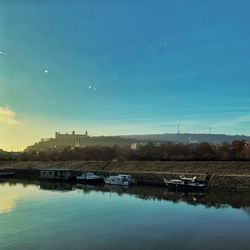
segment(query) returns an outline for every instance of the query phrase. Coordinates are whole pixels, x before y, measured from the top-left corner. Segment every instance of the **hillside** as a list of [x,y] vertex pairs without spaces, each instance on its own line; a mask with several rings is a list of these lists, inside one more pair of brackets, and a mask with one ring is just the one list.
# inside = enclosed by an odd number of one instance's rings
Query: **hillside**
[[194,134],[190,133],[178,134],[164,133],[166,134],[159,134],[139,135],[126,135],[122,136],[123,138],[130,139],[134,139],[139,141],[166,142],[177,142],[181,143],[196,142],[206,142],[214,144],[220,144],[224,142],[231,142],[235,140],[243,140],[250,141],[250,136],[240,135],[235,135],[215,134]]
[[95,146],[102,146],[113,147],[114,145],[125,146],[129,146],[134,143],[147,143],[151,142],[156,143],[164,143],[168,142],[181,143],[190,143],[207,142],[213,144],[220,144],[224,142],[231,142],[235,140],[243,140],[250,141],[250,136],[240,135],[209,134],[193,134],[189,133],[183,134],[172,134],[168,133],[164,134],[135,135],[108,136],[91,136],[84,134],[75,134],[74,132],[71,134],[61,134],[56,132],[55,138],[43,139],[31,146],[27,147],[27,151],[35,151],[51,149],[62,149],[66,147],[73,147],[80,146],[78,147]]

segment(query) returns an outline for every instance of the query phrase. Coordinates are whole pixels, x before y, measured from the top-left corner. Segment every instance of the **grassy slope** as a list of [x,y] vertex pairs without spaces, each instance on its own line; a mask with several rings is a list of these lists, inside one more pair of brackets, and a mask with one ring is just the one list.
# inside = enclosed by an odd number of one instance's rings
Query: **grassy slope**
[[213,161],[209,162],[205,161],[129,161],[119,162],[87,161],[89,162],[83,161],[49,162],[33,162],[35,161],[17,162],[12,161],[8,162],[0,162],[0,168],[30,169],[59,168],[65,168],[74,170],[93,171],[124,171],[128,172],[132,171],[135,172],[168,173],[193,173],[202,174],[207,173],[211,174],[228,175],[250,175],[250,162],[223,162],[219,161],[217,162]]

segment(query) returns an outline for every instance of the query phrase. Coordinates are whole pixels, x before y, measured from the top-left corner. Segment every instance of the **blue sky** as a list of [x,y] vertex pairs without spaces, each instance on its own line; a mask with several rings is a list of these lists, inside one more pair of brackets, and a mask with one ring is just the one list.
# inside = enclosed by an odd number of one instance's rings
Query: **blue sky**
[[250,28],[249,1],[238,1],[222,0],[218,1],[170,0],[159,1],[119,0],[64,1],[0,0],[0,148],[8,148],[12,145],[17,146],[16,139],[20,141],[21,148],[43,137],[53,136],[55,130],[63,132],[74,130],[84,132],[87,128],[92,135],[107,134],[164,133],[177,131],[177,124],[181,125],[181,132],[207,132],[211,124],[213,133],[250,134],[250,70]]

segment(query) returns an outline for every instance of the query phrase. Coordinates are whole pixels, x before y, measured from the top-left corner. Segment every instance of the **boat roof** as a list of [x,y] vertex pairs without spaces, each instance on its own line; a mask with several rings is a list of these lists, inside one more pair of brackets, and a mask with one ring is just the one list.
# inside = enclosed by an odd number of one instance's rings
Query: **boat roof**
[[193,180],[197,178],[196,176],[192,177],[180,177],[181,180]]

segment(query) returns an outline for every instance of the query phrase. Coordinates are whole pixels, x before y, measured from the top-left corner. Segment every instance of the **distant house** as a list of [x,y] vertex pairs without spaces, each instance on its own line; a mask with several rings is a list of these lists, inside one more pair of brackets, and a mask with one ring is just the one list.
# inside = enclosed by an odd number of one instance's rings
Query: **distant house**
[[74,171],[66,169],[45,169],[40,171],[40,178],[45,179],[52,179],[67,180],[71,180],[75,178],[76,177],[76,173]]
[[138,142],[140,143],[137,142],[135,143],[130,144],[130,149],[133,150],[138,150],[140,147],[145,146],[149,143]]

